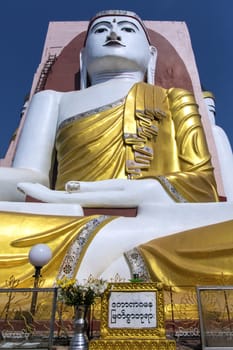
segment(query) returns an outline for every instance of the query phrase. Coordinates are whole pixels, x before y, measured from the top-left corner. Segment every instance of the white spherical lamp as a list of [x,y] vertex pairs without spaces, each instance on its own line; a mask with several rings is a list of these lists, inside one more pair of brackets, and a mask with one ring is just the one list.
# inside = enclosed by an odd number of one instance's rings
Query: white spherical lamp
[[29,252],[29,260],[32,265],[36,267],[42,267],[47,264],[50,260],[52,256],[52,252],[50,248],[45,244],[36,244],[38,245],[33,246]]

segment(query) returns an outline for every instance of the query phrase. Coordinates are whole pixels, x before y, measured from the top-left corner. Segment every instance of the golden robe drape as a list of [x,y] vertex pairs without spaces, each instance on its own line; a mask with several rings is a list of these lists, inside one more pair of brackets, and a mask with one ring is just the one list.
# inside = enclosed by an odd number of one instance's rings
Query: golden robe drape
[[147,268],[147,272],[153,281],[161,281],[167,286],[172,285],[176,286],[189,285],[193,286],[198,285],[233,285],[233,242],[232,238],[233,224],[233,220],[211,225],[203,227],[189,230],[166,237],[156,239],[141,245],[137,248],[138,252],[141,256]]
[[66,182],[70,180],[89,181],[103,180],[113,178],[129,178],[133,179],[156,178],[175,200],[179,202],[199,202],[218,201],[218,198],[211,160],[196,103],[191,93],[180,89],[169,89],[169,90],[143,83],[138,83],[133,87],[124,101],[118,101],[117,105],[106,106],[97,111],[91,111],[86,114],[77,115],[65,121],[59,128],[56,144],[58,164],[57,189],[63,189]]
[[102,227],[115,218],[113,217],[102,216],[80,217],[79,218],[50,215],[46,216],[41,215],[17,213],[8,213],[0,212],[1,232],[0,259],[0,287],[6,287],[9,282],[11,276],[20,281],[19,287],[32,287],[33,281],[34,268],[29,264],[28,255],[31,247],[39,243],[47,244],[52,251],[52,258],[47,265],[43,267],[42,274],[44,287],[49,287],[53,286],[57,278],[64,276],[75,277],[86,250],[94,237]]

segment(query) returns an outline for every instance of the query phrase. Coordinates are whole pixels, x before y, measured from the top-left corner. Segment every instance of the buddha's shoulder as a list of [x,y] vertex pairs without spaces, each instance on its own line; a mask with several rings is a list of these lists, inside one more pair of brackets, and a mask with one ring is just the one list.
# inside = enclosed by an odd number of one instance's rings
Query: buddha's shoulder
[[180,98],[185,96],[187,97],[191,97],[191,99],[194,95],[192,91],[186,90],[182,88],[174,87],[167,89],[167,93],[169,97],[174,99],[176,98]]
[[146,83],[139,83],[143,86],[147,87],[147,89],[152,89],[158,92],[160,92],[164,94],[168,95],[172,97],[172,96],[183,95],[193,95],[193,92],[179,87],[171,87],[167,88],[160,85],[154,85]]

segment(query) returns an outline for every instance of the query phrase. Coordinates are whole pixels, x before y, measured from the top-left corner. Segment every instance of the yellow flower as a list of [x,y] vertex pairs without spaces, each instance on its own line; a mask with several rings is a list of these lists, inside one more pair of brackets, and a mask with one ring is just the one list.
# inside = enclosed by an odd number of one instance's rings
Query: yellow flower
[[96,297],[102,295],[107,287],[107,281],[96,279],[91,276],[84,284],[80,284],[76,279],[70,279],[66,277],[61,279],[57,280],[58,294],[59,299],[68,305],[81,305],[85,304],[89,305],[94,303]]

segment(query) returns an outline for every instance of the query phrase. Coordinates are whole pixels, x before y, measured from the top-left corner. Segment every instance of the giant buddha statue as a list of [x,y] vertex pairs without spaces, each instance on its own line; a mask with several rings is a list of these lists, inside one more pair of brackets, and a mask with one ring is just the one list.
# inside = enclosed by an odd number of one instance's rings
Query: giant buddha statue
[[[80,90],[63,92],[49,89],[37,93],[32,97],[17,147],[12,167],[0,167],[0,207],[2,247],[0,251],[1,286],[11,274],[20,279],[20,286],[30,286],[32,271],[27,258],[29,249],[36,243],[47,243],[53,251],[53,257],[43,270],[45,285],[52,286],[57,278],[77,276],[81,280],[91,275],[111,279],[117,274],[128,280],[135,272],[144,279],[179,285],[185,284],[214,283],[224,274],[231,282],[233,270],[231,232],[233,225],[232,202],[221,203],[211,155],[200,112],[188,77],[187,89],[180,83],[166,87],[155,84],[154,78],[159,50],[152,43],[144,23],[136,14],[126,11],[104,11],[96,15],[89,23],[83,47],[80,54]],[[135,216],[124,215],[124,210],[135,208]],[[92,215],[84,215],[84,208],[95,209]],[[25,198],[34,198],[37,203],[25,202]]]

